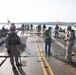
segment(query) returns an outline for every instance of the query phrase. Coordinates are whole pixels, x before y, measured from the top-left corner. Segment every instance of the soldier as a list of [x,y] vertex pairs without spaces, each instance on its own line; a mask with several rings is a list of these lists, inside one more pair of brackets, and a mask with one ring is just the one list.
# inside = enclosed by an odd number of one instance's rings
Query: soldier
[[15,61],[17,66],[18,66],[22,65],[18,62],[18,56],[20,55],[19,46],[18,46],[20,43],[20,39],[18,35],[17,35],[15,31],[16,30],[15,27],[16,29],[15,25],[11,25],[10,29],[10,33],[7,35],[6,40],[6,47],[8,51],[10,54],[9,53],[10,58],[10,62],[12,66],[13,69],[17,69],[16,68],[14,64],[14,55],[15,57]]
[[72,51],[75,41],[74,43],[75,34],[74,29],[73,31],[71,26],[68,26],[67,29],[67,34],[65,38],[65,40],[67,43],[67,58],[69,62],[72,62]]

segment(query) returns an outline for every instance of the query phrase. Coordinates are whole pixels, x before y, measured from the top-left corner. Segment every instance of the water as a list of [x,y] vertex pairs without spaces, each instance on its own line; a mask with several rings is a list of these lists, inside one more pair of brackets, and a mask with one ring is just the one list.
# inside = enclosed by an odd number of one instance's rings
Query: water
[[[6,29],[9,29],[10,27],[10,25],[6,25],[4,26],[4,24],[0,24],[0,29],[2,29],[3,25]],[[67,26],[59,25],[59,27],[62,27],[60,28],[65,29],[66,32],[67,30]],[[55,27],[55,25],[46,25],[46,29],[50,26],[51,26],[53,30]],[[19,24],[15,24],[16,26],[16,28],[20,28],[22,26]],[[76,32],[76,27],[72,26],[72,30],[73,28]],[[37,28],[35,27],[39,25],[34,25],[33,25],[35,30]],[[43,29],[43,25],[41,25],[41,29]]]

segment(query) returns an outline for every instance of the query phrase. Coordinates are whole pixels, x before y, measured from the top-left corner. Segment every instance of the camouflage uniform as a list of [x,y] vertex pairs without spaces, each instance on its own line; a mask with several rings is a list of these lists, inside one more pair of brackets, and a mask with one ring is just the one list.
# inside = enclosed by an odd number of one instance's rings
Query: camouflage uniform
[[67,30],[67,34],[65,39],[67,43],[67,50],[68,56],[67,57],[69,62],[72,62],[72,50],[75,42],[74,41],[73,35],[71,31],[71,26],[68,26]]
[[10,61],[12,66],[14,67],[14,58],[13,57],[15,56],[16,65],[17,63],[19,66],[18,57],[20,53],[19,48],[18,46],[20,42],[20,38],[19,37],[15,32],[15,27],[10,27],[10,31],[12,31],[7,35],[6,40],[6,46],[7,50],[10,50],[10,55],[9,53],[10,57]]

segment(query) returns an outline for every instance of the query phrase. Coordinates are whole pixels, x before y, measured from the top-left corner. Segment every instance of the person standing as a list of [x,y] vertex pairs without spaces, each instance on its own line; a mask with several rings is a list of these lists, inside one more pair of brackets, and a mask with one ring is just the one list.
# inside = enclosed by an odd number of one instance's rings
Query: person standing
[[67,32],[66,36],[64,40],[67,42],[67,58],[69,62],[72,62],[72,52],[73,48],[75,41],[74,43],[75,39],[74,41],[75,37],[75,33],[73,29],[72,31],[72,27],[70,26],[67,27]]
[[59,28],[58,24],[56,24],[55,29],[55,37],[58,37]]
[[21,27],[22,32],[20,33],[24,34],[25,27],[24,26],[24,22]]
[[38,36],[40,36],[41,26],[41,24],[40,24],[35,28],[37,28]]
[[31,27],[31,31],[33,31],[33,24],[31,24],[30,27]]
[[13,70],[14,69],[16,68],[14,64],[14,58],[15,56],[15,61],[17,66],[18,66],[22,65],[18,62],[18,57],[20,54],[19,48],[20,40],[19,36],[17,35],[15,31],[16,31],[16,29],[15,25],[12,25],[11,23],[10,32],[6,37],[6,47],[9,53],[10,58],[10,62],[12,66]]
[[45,23],[43,26],[43,31],[45,31],[46,27]]
[[48,28],[43,34],[44,39],[45,37],[45,54],[51,55],[52,54],[50,49],[51,47],[51,29],[53,28],[49,27]]

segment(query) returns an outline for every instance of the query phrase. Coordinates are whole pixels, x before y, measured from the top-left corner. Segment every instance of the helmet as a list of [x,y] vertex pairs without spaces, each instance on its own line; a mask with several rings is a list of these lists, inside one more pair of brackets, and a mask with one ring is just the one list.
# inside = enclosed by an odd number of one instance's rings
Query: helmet
[[13,23],[10,24],[15,26],[15,24]]
[[13,22],[10,27],[11,32],[12,30],[15,31],[16,27],[15,26]]
[[67,30],[71,30],[72,28],[73,27],[69,26],[68,25]]
[[53,29],[51,28],[53,27],[48,27],[49,30]]

